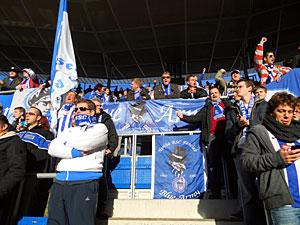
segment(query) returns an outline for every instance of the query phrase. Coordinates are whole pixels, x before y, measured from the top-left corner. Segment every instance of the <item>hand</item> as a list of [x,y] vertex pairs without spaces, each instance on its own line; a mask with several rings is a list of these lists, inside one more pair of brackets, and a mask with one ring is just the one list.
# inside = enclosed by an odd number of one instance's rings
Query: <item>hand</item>
[[177,112],[177,118],[178,116],[181,120],[183,117],[183,115],[181,111],[179,109]]
[[222,72],[223,74],[226,73],[226,70],[222,68],[221,67],[220,72]]
[[275,78],[275,81],[278,82],[281,80],[281,74],[277,74]]
[[87,150],[89,151],[81,151],[82,155],[82,156],[86,156],[92,153],[92,150]]
[[22,86],[20,85],[18,85],[17,88],[20,92],[22,90]]
[[286,149],[280,149],[280,152],[283,158],[287,164],[291,164],[297,160],[300,159],[300,149],[296,149],[289,151],[284,150]]
[[266,41],[267,43],[267,38],[266,37],[262,37],[261,42],[263,45]]
[[196,91],[196,88],[194,87],[189,87],[188,93],[194,93],[195,95]]
[[107,155],[112,153],[110,149],[106,149],[105,152],[106,156]]
[[242,116],[238,115],[237,117],[238,121],[238,125],[241,127],[249,126],[250,125],[249,120],[247,120],[245,116]]
[[4,84],[3,83],[2,79],[1,81],[0,79],[0,85]]
[[203,73],[207,72],[206,71],[206,68],[203,68],[202,74]]

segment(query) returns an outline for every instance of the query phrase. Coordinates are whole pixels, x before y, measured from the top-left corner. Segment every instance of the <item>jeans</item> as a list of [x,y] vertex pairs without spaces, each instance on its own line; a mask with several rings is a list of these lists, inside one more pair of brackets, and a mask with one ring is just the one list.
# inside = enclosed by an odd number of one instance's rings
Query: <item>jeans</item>
[[248,225],[267,225],[265,213],[262,201],[258,199],[258,191],[257,187],[255,183],[256,179],[256,173],[249,172],[244,169],[243,167],[240,158],[241,154],[240,152],[236,154],[235,162],[234,160],[236,167],[238,176],[238,180],[242,199],[241,198],[242,202],[244,215],[245,224]]
[[285,207],[281,207],[270,210],[273,222],[273,225],[300,225],[300,208],[298,208],[283,206]]

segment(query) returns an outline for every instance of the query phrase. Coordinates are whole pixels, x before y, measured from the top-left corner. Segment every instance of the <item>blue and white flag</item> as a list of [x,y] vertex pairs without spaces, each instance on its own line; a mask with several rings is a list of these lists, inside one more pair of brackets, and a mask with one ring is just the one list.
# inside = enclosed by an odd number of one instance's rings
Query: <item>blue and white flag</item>
[[62,95],[69,91],[71,89],[77,87],[77,73],[75,57],[72,41],[69,25],[68,17],[67,4],[67,0],[61,0],[59,9],[57,25],[54,47],[52,63],[51,72],[51,92],[50,90],[51,98],[51,103],[53,107],[51,111],[52,120],[51,127],[53,131],[57,125],[57,110],[60,108],[62,100]]
[[151,165],[155,165],[152,169],[152,197],[156,199],[194,199],[199,197],[205,190],[206,177],[204,171],[204,166],[205,164],[203,154],[200,145],[200,135],[175,135],[155,136],[155,153],[153,157],[154,163]]

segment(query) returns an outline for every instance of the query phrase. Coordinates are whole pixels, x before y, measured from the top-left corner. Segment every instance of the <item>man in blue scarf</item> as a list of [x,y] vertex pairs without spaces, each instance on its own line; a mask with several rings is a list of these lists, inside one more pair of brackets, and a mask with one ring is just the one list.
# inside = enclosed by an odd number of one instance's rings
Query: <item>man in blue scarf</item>
[[162,84],[160,85],[156,85],[154,88],[154,98],[157,99],[173,99],[180,98],[180,92],[177,84],[173,83],[171,83],[171,76],[169,72],[164,72],[162,75]]

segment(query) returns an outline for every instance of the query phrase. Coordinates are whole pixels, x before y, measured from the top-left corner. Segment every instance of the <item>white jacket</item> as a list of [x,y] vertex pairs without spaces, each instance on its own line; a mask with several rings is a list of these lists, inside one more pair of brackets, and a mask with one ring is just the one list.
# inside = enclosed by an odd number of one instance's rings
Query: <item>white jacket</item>
[[[64,171],[91,172],[93,171],[98,172],[102,171],[104,157],[107,144],[108,140],[108,131],[105,125],[101,123],[97,123],[79,127],[81,126],[73,127],[69,128],[64,131],[56,138],[50,144],[48,152],[51,156],[63,159],[58,163],[57,170],[59,172]],[[80,151],[88,151],[92,149],[92,153],[86,156],[82,156]],[[78,153],[75,157],[74,151]]]

